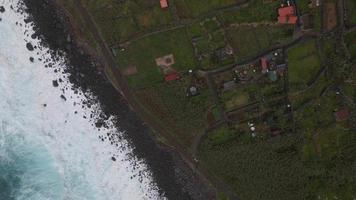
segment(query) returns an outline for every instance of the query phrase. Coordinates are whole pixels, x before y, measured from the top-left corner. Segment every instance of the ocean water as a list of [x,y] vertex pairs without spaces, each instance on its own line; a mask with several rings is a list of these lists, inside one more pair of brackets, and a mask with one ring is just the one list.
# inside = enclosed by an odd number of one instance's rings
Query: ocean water
[[[0,14],[0,155],[0,200],[102,200],[109,200],[162,199],[158,192],[157,186],[153,183],[151,174],[144,162],[128,156],[131,151],[126,141],[121,140],[118,147],[110,145],[109,141],[102,141],[97,137],[104,136],[108,133],[120,133],[111,123],[112,117],[107,121],[109,128],[96,129],[89,117],[85,118],[82,116],[89,116],[92,111],[100,111],[100,105],[95,105],[90,108],[82,108],[81,101],[91,94],[90,92],[85,95],[81,92],[75,93],[68,82],[67,75],[60,71],[55,73],[54,68],[61,68],[64,60],[58,60],[53,68],[44,68],[43,60],[51,59],[47,49],[40,46],[39,41],[30,37],[33,32],[30,24],[24,24],[25,14],[18,13],[11,9],[11,5],[16,9],[17,0],[0,0],[0,6],[4,6],[5,12]],[[26,47],[27,41],[38,47],[33,51],[29,51]],[[60,78],[64,81],[57,87],[53,87],[52,81]],[[114,154],[116,161],[110,160]],[[66,100],[60,97],[63,93]],[[29,61],[32,56],[34,61]]]

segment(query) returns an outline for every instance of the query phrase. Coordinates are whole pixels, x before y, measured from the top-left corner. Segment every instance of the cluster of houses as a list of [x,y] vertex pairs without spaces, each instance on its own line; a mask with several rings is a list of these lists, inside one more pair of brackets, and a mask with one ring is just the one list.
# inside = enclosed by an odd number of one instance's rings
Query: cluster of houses
[[284,54],[282,50],[280,49],[263,56],[260,59],[261,70],[262,74],[266,74],[269,79],[274,82],[275,81],[278,79],[278,76],[283,76],[284,71],[287,67],[287,65],[284,58]]

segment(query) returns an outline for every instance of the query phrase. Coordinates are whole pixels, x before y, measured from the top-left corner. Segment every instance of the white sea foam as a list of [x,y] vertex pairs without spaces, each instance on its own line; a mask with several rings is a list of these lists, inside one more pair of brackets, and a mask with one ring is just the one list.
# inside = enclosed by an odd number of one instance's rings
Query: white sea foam
[[[121,147],[126,147],[125,150],[119,150],[107,141],[103,142],[98,139],[98,135],[105,135],[109,132],[114,133],[117,132],[108,119],[109,129],[103,128],[97,130],[88,117],[86,120],[83,116],[89,116],[92,110],[100,109],[99,104],[84,110],[79,103],[86,97],[81,93],[75,94],[67,80],[67,74],[53,73],[53,68],[45,68],[43,63],[37,59],[50,59],[50,55],[45,53],[49,49],[43,48],[37,48],[31,52],[26,49],[26,41],[40,47],[39,41],[28,37],[33,33],[31,25],[26,25],[23,20],[26,14],[17,13],[10,8],[11,4],[16,8],[17,0],[0,0],[0,5],[4,6],[6,11],[0,15],[0,61],[0,182],[12,178],[10,185],[17,188],[6,187],[9,191],[7,198],[32,200],[53,199],[79,200],[92,199],[126,200],[143,199],[161,199],[156,185],[152,183],[152,178],[144,162],[127,156],[131,151],[125,141],[120,142]],[[52,81],[61,77],[68,88],[65,92],[66,102],[59,96],[64,92],[52,86]],[[116,156],[116,163],[111,160],[112,154]],[[137,168],[133,169],[132,162],[139,164]],[[59,67],[64,64],[58,61],[55,67]],[[3,200],[5,193],[0,193],[0,199]],[[29,57],[34,57],[34,62],[30,62]],[[12,168],[10,172],[4,172],[10,168]],[[141,172],[143,176],[136,176]]]

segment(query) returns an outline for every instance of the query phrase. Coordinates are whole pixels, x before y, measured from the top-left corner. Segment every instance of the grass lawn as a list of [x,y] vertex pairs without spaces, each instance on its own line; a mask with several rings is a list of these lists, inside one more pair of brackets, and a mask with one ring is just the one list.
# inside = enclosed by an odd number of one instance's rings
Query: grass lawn
[[309,0],[298,0],[296,3],[299,11],[301,14],[305,14],[306,13],[309,11],[309,7],[308,6],[310,2]]
[[345,35],[345,42],[349,50],[351,57],[352,60],[356,60],[356,31],[352,32],[351,32]]
[[323,90],[327,87],[328,83],[328,82],[325,75],[322,75],[318,81],[310,88],[309,88],[305,91],[304,92],[296,91],[294,93],[290,93],[290,99],[292,102],[292,106],[296,109],[298,108],[306,102],[307,102],[310,100],[317,99],[320,95]]
[[230,28],[227,32],[227,36],[229,39],[239,61],[263,51],[270,47],[278,45],[286,42],[291,40],[292,34],[292,27],[288,26],[260,26],[256,27],[246,26],[241,26],[237,28]]
[[347,12],[348,20],[350,25],[356,25],[356,11],[355,13],[356,7],[356,2],[353,0],[347,0],[346,3]]
[[193,48],[186,34],[185,28],[158,34],[132,42],[125,51],[119,51],[118,61],[120,67],[125,68],[130,65],[134,65],[137,67],[138,73],[128,77],[130,85],[135,88],[147,86],[163,81],[163,77],[155,63],[155,58],[170,54],[174,54],[175,63],[172,67],[176,70],[182,72],[196,67],[196,62],[194,56]]
[[301,43],[295,46],[288,50],[288,73],[290,85],[292,90],[296,88],[300,88],[301,89],[307,86],[307,83],[313,80],[317,74],[320,68],[320,62],[314,40],[309,41]]
[[248,93],[243,90],[243,88],[239,88],[229,91],[223,93],[221,97],[222,100],[225,104],[225,109],[228,111],[239,107],[247,104],[248,102],[248,97],[249,99]]
[[203,0],[205,1],[199,0],[175,0],[174,3],[176,5],[178,13],[181,17],[185,18],[189,18],[198,17],[204,14],[208,14],[209,12],[213,12],[215,8],[216,9],[232,5],[234,5],[240,2],[242,2],[245,0]]
[[248,6],[248,7],[243,8],[235,10],[230,10],[226,11],[221,14],[221,17],[225,24],[251,22],[272,21],[271,22],[277,21],[278,13],[277,14],[277,9],[280,5],[280,1],[274,1],[271,3],[263,3],[263,0],[251,0]]
[[201,24],[197,22],[192,24],[187,27],[187,31],[190,38],[200,37],[204,34],[206,33],[204,29]]

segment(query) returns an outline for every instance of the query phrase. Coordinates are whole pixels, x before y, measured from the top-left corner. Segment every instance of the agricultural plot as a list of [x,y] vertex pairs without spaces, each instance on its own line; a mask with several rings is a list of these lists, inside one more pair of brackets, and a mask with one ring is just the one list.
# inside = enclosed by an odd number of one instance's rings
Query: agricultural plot
[[303,89],[307,87],[308,83],[313,82],[317,75],[320,68],[320,61],[315,44],[315,41],[311,41],[305,42],[297,45],[288,50],[288,70],[290,86],[292,90]]
[[356,31],[352,31],[354,32],[351,32],[345,35],[345,41],[349,51],[352,60],[356,60]]
[[131,36],[139,32],[158,29],[165,26],[169,26],[173,21],[171,13],[169,10],[162,10],[159,6],[159,2],[155,1],[135,0],[131,1],[97,0],[89,0],[85,2],[89,10],[92,14],[107,42],[111,44],[121,41],[125,41]]
[[348,19],[347,18],[348,22],[348,25],[351,26],[356,25],[356,11],[355,13],[356,7],[356,2],[353,0],[347,0],[346,3],[347,14],[346,12]]
[[[303,16],[300,20],[302,24],[303,27],[307,26],[307,27],[312,29],[315,31],[319,32],[321,28],[321,8],[323,8],[319,5],[320,6],[313,5],[311,1],[307,0],[300,0],[296,2],[297,4],[297,6],[300,16]],[[303,17],[305,16],[310,16],[308,17]]]
[[240,26],[235,28],[231,28],[227,31],[227,35],[236,55],[238,61],[240,61],[246,58],[259,53],[271,47],[280,45],[285,43],[291,40],[293,32],[293,27],[285,26],[284,27],[278,26],[260,26],[256,27],[246,26]]
[[235,89],[230,91],[224,92],[223,93],[221,97],[221,98],[225,105],[225,109],[228,111],[229,111],[247,104],[249,99],[249,96],[247,92],[242,89],[244,88],[237,88]]
[[194,18],[214,12],[218,9],[236,5],[245,2],[245,0],[207,0],[203,1],[199,0],[174,0],[174,5],[176,6],[178,15],[182,18]]
[[233,63],[234,62],[233,51],[229,45],[225,34],[225,30],[221,27],[221,23],[217,19],[216,17],[212,17],[199,22],[193,24],[187,28],[188,35],[192,36],[191,37],[191,41],[194,48],[195,57],[199,64],[199,68],[206,69],[211,69]]
[[255,0],[253,1],[249,1],[249,3],[247,7],[243,7],[235,10],[227,10],[221,13],[220,18],[221,16],[222,20],[225,24],[242,23],[262,22],[263,21],[273,22],[277,21],[277,14],[276,10],[280,5],[280,1],[271,1],[259,0]]
[[[258,200],[263,199],[286,200],[300,200],[307,196],[304,189],[307,181],[307,176],[302,163],[298,157],[298,135],[293,134],[282,137],[276,142],[266,141],[258,142],[258,146],[253,140],[244,138],[246,136],[239,133],[237,137],[230,133],[218,136],[214,135],[222,133],[216,132],[204,140],[199,149],[198,158],[216,174],[220,177],[238,193],[240,199]],[[230,138],[226,142],[225,138]]]

